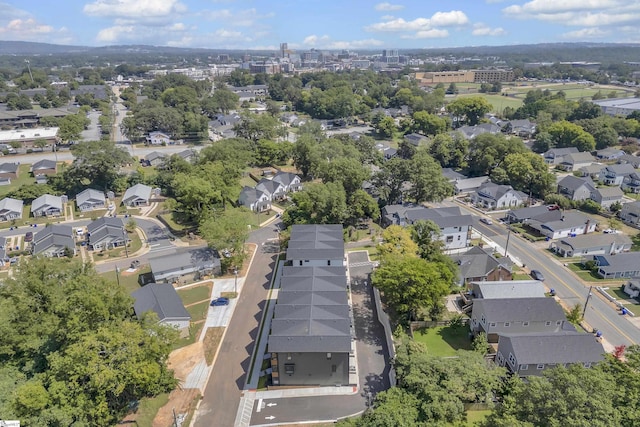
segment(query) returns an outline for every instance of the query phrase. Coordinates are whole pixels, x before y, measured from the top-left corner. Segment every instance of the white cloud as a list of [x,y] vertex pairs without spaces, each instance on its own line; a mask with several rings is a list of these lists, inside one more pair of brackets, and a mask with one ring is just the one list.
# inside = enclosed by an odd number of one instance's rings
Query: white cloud
[[472,34],[476,36],[498,36],[505,35],[506,31],[500,27],[492,28],[483,23],[476,23],[473,27]]
[[120,25],[106,28],[99,31],[95,39],[100,42],[109,43],[118,42],[123,40],[134,39],[136,36],[135,27],[131,25],[125,26]]
[[255,25],[257,21],[275,16],[274,13],[261,14],[254,8],[244,10],[234,11],[227,9],[202,11],[201,14],[205,19],[215,21],[223,21],[228,25],[234,26],[251,27]]
[[[313,47],[325,49],[331,49],[335,50],[342,49],[360,49],[381,46],[385,43],[376,39],[367,39],[347,41],[339,41],[333,40],[327,35],[320,36],[314,35],[310,35],[305,37],[302,43],[302,48],[309,47]],[[291,47],[295,47],[294,43]]]
[[444,38],[449,36],[449,32],[445,29],[432,29],[426,30],[419,31],[414,34],[408,35],[402,35],[401,38],[406,39],[415,39],[438,38]]
[[177,0],[95,0],[94,2],[84,6],[83,11],[86,14],[92,16],[129,18],[137,21],[149,18],[156,18],[160,17],[173,18],[177,15],[186,11],[186,6],[181,3]]
[[383,2],[376,5],[375,6],[375,10],[380,11],[396,11],[404,9],[404,6],[402,5],[395,4],[391,4],[387,2]]
[[593,27],[589,28],[584,28],[579,30],[568,32],[561,35],[565,38],[574,39],[580,39],[599,38],[603,37],[609,34],[609,31],[604,31],[598,28]]
[[437,12],[430,18],[424,18],[422,17],[409,21],[399,18],[373,24],[364,28],[371,32],[400,32],[423,31],[427,31],[439,26],[450,26],[463,25],[469,22],[468,17],[461,11],[453,11],[445,12]]
[[628,4],[628,1],[614,0],[533,0],[521,5],[513,5],[504,9],[504,12],[508,14],[537,13],[555,13],[567,11],[577,11],[611,9]]

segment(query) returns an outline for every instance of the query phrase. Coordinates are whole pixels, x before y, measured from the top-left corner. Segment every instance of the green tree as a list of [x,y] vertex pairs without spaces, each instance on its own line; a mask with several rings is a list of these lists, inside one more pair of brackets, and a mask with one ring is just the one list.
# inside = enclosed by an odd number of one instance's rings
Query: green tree
[[384,138],[391,138],[396,131],[397,131],[397,127],[393,118],[385,116],[374,126],[374,128],[378,134]]
[[438,263],[432,263],[417,257],[405,257],[387,256],[381,264],[381,266],[374,272],[371,283],[383,292],[386,300],[399,314],[407,315],[409,319],[414,319],[419,309],[430,311],[435,308],[443,305],[443,298],[448,294],[453,282],[453,277],[448,269],[443,267]]
[[553,146],[558,148],[571,147],[575,147],[580,151],[591,151],[595,149],[596,143],[592,135],[588,134],[581,126],[565,121],[562,121],[551,124],[547,129],[547,133],[551,136]]
[[469,148],[468,168],[471,176],[480,176],[487,175],[496,168],[501,166],[504,160],[509,154],[524,153],[529,150],[519,138],[507,138],[503,135],[494,135],[487,133],[478,136],[471,141]]
[[64,181],[58,184],[71,193],[78,192],[90,185],[97,187],[105,191],[112,189],[113,184],[119,176],[119,171],[121,167],[132,162],[129,153],[113,143],[106,141],[85,141],[74,145],[71,149],[74,156],[74,160],[70,166],[63,172]]
[[418,247],[412,239],[411,233],[409,229],[396,225],[391,225],[382,231],[382,242],[378,244],[378,253],[381,258],[392,257],[417,257]]
[[443,168],[447,167],[457,169],[461,169],[466,167],[466,159],[469,152],[469,141],[464,138],[458,131],[452,134],[454,135],[443,133],[435,136],[428,146],[429,154],[440,163]]
[[287,209],[283,216],[283,222],[288,226],[294,224],[322,224],[343,223],[348,219],[349,211],[347,204],[346,192],[340,182],[329,182],[325,184],[315,183],[306,185],[304,190],[293,195],[292,198],[293,206]]
[[417,111],[412,116],[414,123],[413,125],[414,131],[427,135],[436,135],[444,133],[448,129],[448,124],[446,120],[428,112],[424,111]]
[[453,187],[446,178],[442,174],[442,170],[439,164],[431,157],[426,149],[419,148],[411,160],[409,160],[409,179],[413,186],[410,191],[410,195],[417,203],[426,202],[442,201],[445,198],[453,195]]
[[328,161],[320,162],[315,175],[325,182],[341,182],[348,196],[352,194],[357,190],[361,188],[363,182],[370,177],[370,171],[361,162],[358,158],[348,157],[339,157]]
[[249,231],[250,217],[251,213],[243,208],[233,208],[215,212],[203,219],[199,227],[200,234],[209,246],[219,251],[228,250],[235,256],[244,256],[244,244],[248,237]]
[[472,126],[478,124],[481,118],[492,109],[492,105],[483,97],[479,96],[472,96],[459,98],[448,104],[446,108],[454,117],[457,124],[453,127],[457,127],[463,124],[467,124]]

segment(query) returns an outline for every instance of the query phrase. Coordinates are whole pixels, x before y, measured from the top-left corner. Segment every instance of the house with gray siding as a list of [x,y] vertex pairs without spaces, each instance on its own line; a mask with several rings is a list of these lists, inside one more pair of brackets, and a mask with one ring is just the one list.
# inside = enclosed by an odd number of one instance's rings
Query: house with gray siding
[[[526,222],[529,226],[550,239],[557,239],[565,237],[574,237],[578,235],[592,233],[597,229],[598,222],[579,212],[575,211],[563,211],[558,219],[549,220],[538,218],[532,218]],[[552,212],[561,212],[558,210]]]
[[568,175],[559,180],[557,186],[557,191],[560,195],[564,196],[573,201],[581,201],[589,199],[593,190],[595,190],[595,185],[590,177],[577,177],[572,175]]
[[604,209],[608,209],[615,203],[621,203],[624,197],[624,193],[620,187],[614,187],[599,187],[594,189],[591,194],[590,198]]
[[519,191],[514,190],[510,185],[499,185],[494,183],[488,182],[479,187],[476,192],[475,192],[470,195],[472,203],[477,206],[487,209],[506,209],[516,207],[522,205],[528,199],[527,195]]
[[349,302],[346,270],[343,262],[344,256],[343,230],[341,225],[293,225],[287,255],[287,264],[283,268],[279,283],[278,295],[268,341],[268,350],[271,354],[272,382],[274,386],[339,386],[356,383],[355,366],[353,318]]
[[624,177],[621,185],[621,189],[626,192],[628,192],[636,194],[640,194],[640,173],[637,171]]
[[342,225],[336,224],[330,225],[293,225],[286,255],[286,260],[297,266],[345,266],[345,249]]
[[581,152],[577,153],[571,153],[564,156],[561,161],[557,166],[559,168],[566,171],[573,171],[577,170],[582,167],[587,166],[593,163],[596,159],[588,152]]
[[61,197],[48,194],[45,194],[33,200],[31,207],[31,212],[34,217],[39,217],[43,216],[50,217],[58,216],[62,215],[63,203]]
[[496,363],[500,366],[505,366],[512,373],[522,377],[541,375],[545,370],[559,366],[567,367],[574,364],[580,364],[588,368],[604,360],[605,351],[601,343],[591,334],[568,331],[559,333],[502,334],[499,338],[496,359]]
[[608,279],[640,277],[640,252],[627,252],[614,255],[595,255],[591,258],[595,261],[597,268],[597,273],[599,277]]
[[122,219],[117,217],[102,217],[93,221],[87,225],[87,241],[90,248],[97,251],[110,249],[123,246],[129,244],[130,240],[125,229]]
[[34,234],[31,246],[31,251],[34,256],[55,257],[61,257],[66,256],[69,252],[74,255],[76,254],[76,244],[73,234],[73,230],[71,226],[56,224],[50,224]]
[[567,321],[562,307],[552,298],[499,298],[495,299],[474,299],[470,325],[471,332],[475,335],[481,332],[486,333],[488,341],[492,343],[498,342],[498,336],[507,333],[523,334],[544,332],[553,333],[563,330]]
[[104,192],[93,189],[88,188],[76,195],[76,204],[79,210],[83,212],[90,211],[98,209],[105,209],[106,198]]
[[632,298],[636,298],[637,299],[640,295],[640,277],[638,278],[633,278],[628,281],[623,287],[623,292],[624,292]]
[[553,148],[542,154],[544,159],[547,164],[554,165],[561,163],[564,156],[570,154],[577,153],[580,151],[575,147],[569,147],[565,148]]
[[126,206],[132,207],[145,206],[149,205],[151,197],[152,191],[152,187],[139,183],[127,189],[124,194],[122,200],[122,204]]
[[208,247],[191,249],[187,248],[181,248],[171,252],[158,256],[149,259],[153,277],[156,283],[182,283],[189,281],[201,280],[205,276],[211,276],[216,274],[220,274],[221,268],[220,260],[216,253]]
[[634,155],[628,154],[618,157],[617,162],[617,163],[622,164],[627,164],[632,165],[632,167],[636,169],[640,167],[640,157]]
[[263,212],[271,209],[271,200],[269,196],[263,192],[257,189],[248,186],[244,186],[240,193],[238,200],[239,205],[247,208],[255,212]]
[[624,203],[620,212],[619,211],[619,216],[622,221],[628,224],[638,226],[640,225],[640,201],[635,201],[637,202]]
[[21,200],[5,197],[0,202],[0,221],[9,221],[19,219],[21,219],[23,214],[23,201]]
[[636,171],[631,164],[616,164],[612,165],[607,165],[600,171],[598,179],[602,184],[610,186],[620,186],[623,182],[625,177],[632,174]]
[[180,297],[174,287],[170,284],[162,284],[150,283],[133,292],[131,295],[134,299],[134,310],[136,315],[140,320],[147,312],[152,312],[157,315],[159,323],[174,328],[180,332],[181,338],[188,337],[191,317],[185,308]]
[[582,235],[570,238],[565,238],[555,242],[551,242],[550,249],[563,257],[573,257],[599,255],[612,255],[624,252],[630,251],[632,244],[632,240],[628,237],[622,234],[600,234],[592,233],[594,234]]

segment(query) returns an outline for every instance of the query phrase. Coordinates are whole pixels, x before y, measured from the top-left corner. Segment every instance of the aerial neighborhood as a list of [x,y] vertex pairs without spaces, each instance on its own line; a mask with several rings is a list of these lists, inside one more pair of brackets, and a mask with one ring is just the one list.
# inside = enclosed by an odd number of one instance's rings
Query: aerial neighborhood
[[[59,425],[239,426],[331,422],[347,427],[378,425],[622,425],[637,426],[640,338],[640,65],[619,59],[637,53],[637,47],[615,47],[616,57],[586,62],[564,47],[554,47],[563,61],[551,62],[538,52],[525,64],[517,52],[465,55],[458,52],[292,48],[285,42],[268,52],[213,50],[118,50],[115,56],[87,51],[45,55],[0,53],[0,324],[0,422],[16,419],[26,426]],[[541,389],[558,399],[558,407],[585,408],[599,401],[598,411],[566,414],[549,402],[542,411]],[[568,396],[567,388],[583,387],[579,396]],[[376,10],[400,10],[385,2]]]

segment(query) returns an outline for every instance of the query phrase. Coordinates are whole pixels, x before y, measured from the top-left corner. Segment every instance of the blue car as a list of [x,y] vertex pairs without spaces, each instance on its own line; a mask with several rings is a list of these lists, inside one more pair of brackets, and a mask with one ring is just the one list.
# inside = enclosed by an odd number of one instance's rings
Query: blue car
[[219,298],[213,299],[210,304],[210,306],[225,306],[229,304],[229,299],[225,297],[221,297]]

